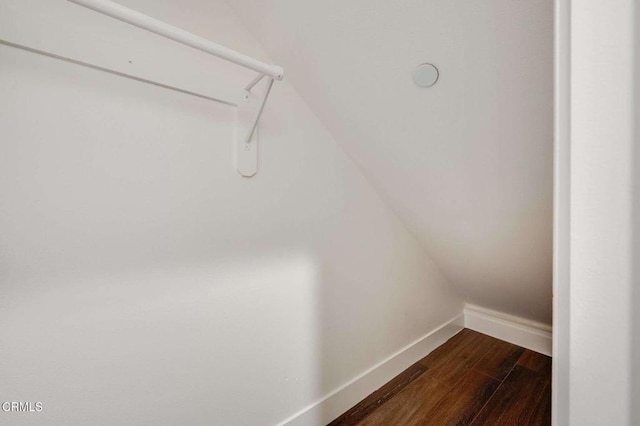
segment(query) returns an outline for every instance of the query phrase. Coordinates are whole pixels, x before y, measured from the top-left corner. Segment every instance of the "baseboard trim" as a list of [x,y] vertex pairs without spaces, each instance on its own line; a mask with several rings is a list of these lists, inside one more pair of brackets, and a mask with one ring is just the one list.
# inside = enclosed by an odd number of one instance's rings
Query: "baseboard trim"
[[429,333],[413,342],[371,368],[315,403],[307,407],[283,421],[279,425],[295,426],[300,425],[308,426],[313,425],[324,426],[345,412],[413,364],[444,343],[464,328],[465,319],[463,314],[461,314],[444,323]]
[[552,352],[552,329],[549,325],[506,314],[477,306],[466,304],[464,310],[464,321],[465,327],[523,347],[546,355],[551,356]]

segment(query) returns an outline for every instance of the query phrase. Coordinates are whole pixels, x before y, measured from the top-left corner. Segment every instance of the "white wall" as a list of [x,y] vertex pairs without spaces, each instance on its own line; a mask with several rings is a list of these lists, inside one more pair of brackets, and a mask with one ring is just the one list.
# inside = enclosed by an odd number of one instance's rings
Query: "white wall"
[[554,46],[554,218],[553,295],[553,322],[552,337],[553,341],[552,378],[552,422],[553,426],[569,424],[569,401],[570,381],[569,377],[571,301],[570,282],[570,252],[571,240],[570,236],[571,202],[570,193],[571,169],[570,116],[571,94],[570,90],[571,82],[570,55],[571,39],[571,0],[556,0],[555,5]]
[[637,24],[640,20],[640,9],[637,5],[633,8],[635,13],[634,36],[634,80],[633,84],[634,88],[634,129],[633,160],[633,178],[632,189],[633,193],[632,234],[632,297],[630,298],[632,319],[631,352],[631,367],[632,379],[630,396],[631,406],[631,424],[640,424],[640,404],[636,404],[640,399],[640,279],[640,226],[636,225],[640,222],[640,147],[638,143],[640,136],[640,84],[639,80],[640,66],[640,28]]
[[634,32],[637,21],[632,0],[609,2],[589,0],[571,2],[571,162],[570,166],[571,210],[570,310],[569,401],[569,424],[574,425],[625,425],[638,424],[637,419],[632,421],[631,411],[638,401],[631,392],[634,363],[637,369],[638,353],[632,353],[631,341],[634,313],[638,308],[632,299],[636,268],[632,257],[637,254],[637,212],[633,210],[633,191],[638,191],[637,144],[634,133],[634,90],[638,75],[634,73]]
[[[270,55],[290,71],[290,81],[416,235],[451,281],[470,303],[547,324],[551,323],[552,299],[553,53],[553,0],[416,0],[400,1],[378,0],[330,0],[313,2],[294,0],[234,0],[230,3],[251,25],[251,30],[261,36]],[[416,87],[411,77],[415,67],[424,61],[436,64],[441,72],[438,83],[428,90]]]
[[[259,173],[252,179],[241,178],[231,165],[234,112],[233,108],[0,45],[0,302],[0,399],[43,402],[44,410],[36,414],[0,413],[0,423],[46,425],[274,424],[315,401],[461,311],[461,302],[415,238],[405,229],[286,81],[276,84],[261,123]],[[0,38],[18,40],[127,70],[205,90],[225,79],[232,84],[247,83],[246,75],[213,59],[60,0],[5,0],[0,5]],[[223,2],[122,0],[131,6],[263,59],[264,54]]]

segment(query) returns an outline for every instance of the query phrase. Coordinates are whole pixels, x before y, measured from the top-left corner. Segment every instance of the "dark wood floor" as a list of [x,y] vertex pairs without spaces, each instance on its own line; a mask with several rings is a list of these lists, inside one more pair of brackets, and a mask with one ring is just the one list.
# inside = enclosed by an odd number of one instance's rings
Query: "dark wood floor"
[[475,425],[551,425],[551,358],[523,348],[468,329],[464,329],[440,347],[396,377],[334,421],[329,425]]

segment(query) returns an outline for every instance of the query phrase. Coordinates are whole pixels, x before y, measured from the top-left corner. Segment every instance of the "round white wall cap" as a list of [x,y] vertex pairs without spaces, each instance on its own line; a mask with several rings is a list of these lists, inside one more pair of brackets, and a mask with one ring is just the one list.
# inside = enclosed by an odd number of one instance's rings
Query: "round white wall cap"
[[437,68],[433,65],[428,63],[423,63],[425,64],[418,65],[416,69],[413,74],[413,80],[416,85],[420,87],[429,87],[434,85],[437,81],[439,76],[439,72]]

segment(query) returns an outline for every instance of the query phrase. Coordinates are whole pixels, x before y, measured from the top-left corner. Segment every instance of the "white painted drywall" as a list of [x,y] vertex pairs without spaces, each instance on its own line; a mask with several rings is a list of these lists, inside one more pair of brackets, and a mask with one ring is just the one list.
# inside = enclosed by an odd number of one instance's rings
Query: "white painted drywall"
[[638,363],[638,354],[632,354],[631,342],[633,319],[638,306],[633,306],[634,268],[634,233],[638,223],[634,217],[632,192],[637,189],[637,147],[634,135],[634,91],[638,76],[634,71],[634,39],[637,23],[633,0],[606,2],[589,0],[571,2],[571,144],[570,185],[571,189],[570,220],[570,286],[569,425],[635,425],[638,421],[632,421],[630,410],[639,403],[631,397],[633,365]]
[[556,0],[555,5],[554,45],[554,208],[553,309],[553,325],[552,332],[553,344],[552,355],[552,426],[569,425],[569,399],[570,383],[569,379],[571,299],[570,284],[570,253],[571,235],[570,218],[571,208],[570,185],[571,176],[570,139],[571,71],[570,67],[571,59],[570,49],[571,39],[571,0]]
[[[357,0],[353,1],[235,0],[229,2],[260,36],[271,56],[287,68],[291,82],[412,230],[470,303],[547,324],[551,323],[552,247],[553,0],[464,0]],[[428,90],[415,87],[411,77],[416,65],[426,62],[436,64],[441,72],[438,83]]]
[[[460,300],[418,242],[380,198],[287,81],[276,83],[260,126],[260,161],[258,174],[252,179],[241,178],[231,165],[234,112],[232,108],[0,45],[0,396],[3,400],[42,401],[44,409],[40,414],[0,413],[0,423],[16,425],[241,425],[274,424],[313,403],[462,311]],[[0,3],[0,37],[16,38],[161,79],[168,79],[206,90],[211,85],[247,83],[243,71],[61,0],[6,0]],[[268,59],[224,3],[199,0],[177,1],[121,0],[125,4],[262,59]]]
[[640,226],[637,225],[640,221],[640,146],[639,142],[640,134],[640,84],[639,80],[640,72],[640,26],[636,23],[640,22],[640,7],[634,6],[634,48],[633,52],[634,60],[633,84],[634,88],[634,120],[633,167],[632,189],[633,193],[632,234],[632,295],[630,299],[632,319],[631,352],[631,390],[630,394],[631,408],[631,424],[640,424],[640,404],[636,403],[640,400],[640,276]]

